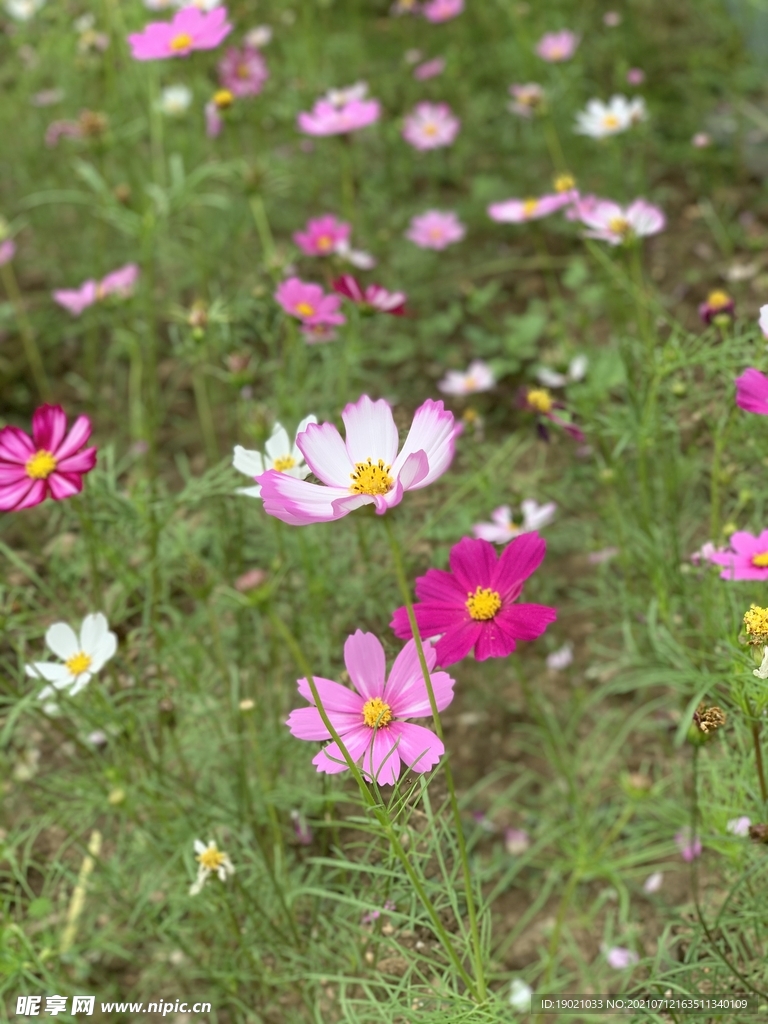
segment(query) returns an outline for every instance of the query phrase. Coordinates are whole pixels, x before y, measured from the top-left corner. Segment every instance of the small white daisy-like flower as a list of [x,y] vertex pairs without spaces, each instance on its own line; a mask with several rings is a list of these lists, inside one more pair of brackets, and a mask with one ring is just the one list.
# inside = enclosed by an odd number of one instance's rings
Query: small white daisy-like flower
[[563,374],[546,367],[539,368],[535,373],[537,380],[544,386],[549,388],[562,387],[570,383],[581,381],[585,377],[588,365],[587,355],[579,354],[570,361],[567,371]]
[[511,984],[510,991],[509,1002],[513,1009],[521,1013],[530,1013],[531,1009],[531,997],[533,993],[533,989],[521,978],[514,978]]
[[[300,480],[306,479],[310,472],[304,461],[304,457],[295,442],[291,446],[287,430],[277,421],[271,435],[265,445],[265,456],[259,452],[246,449],[239,445],[234,448],[233,464],[236,469],[254,479],[268,470],[275,470],[289,475]],[[304,418],[297,427],[296,437],[306,430],[308,424],[317,424],[317,419],[313,414]],[[261,497],[261,489],[258,484],[248,488],[238,488],[238,493],[254,497]]]
[[51,625],[46,633],[45,641],[47,646],[64,663],[36,662],[25,666],[26,673],[30,678],[45,679],[49,684],[38,695],[40,700],[45,700],[58,690],[69,689],[69,695],[73,696],[80,692],[114,654],[117,647],[117,636],[109,630],[106,616],[100,612],[87,615],[81,626],[79,638],[71,626],[62,622]]
[[585,111],[577,112],[577,123],[574,129],[577,133],[600,139],[623,132],[635,124],[646,119],[647,115],[644,100],[638,96],[630,100],[620,95],[614,95],[607,104],[595,99],[589,101]]
[[224,882],[230,875],[234,874],[235,869],[226,852],[219,850],[216,843],[212,839],[206,846],[202,841],[195,839],[194,848],[198,865],[198,873],[195,881],[190,887],[189,891],[190,895],[197,895],[202,889],[209,876],[215,873],[220,881]]
[[534,499],[525,499],[521,503],[522,522],[514,522],[511,505],[500,506],[491,513],[492,522],[474,524],[473,529],[474,537],[495,543],[505,544],[522,533],[537,531],[547,525],[553,520],[557,506],[553,501],[540,505]]
[[365,99],[368,93],[368,84],[362,80],[352,85],[339,89],[329,89],[324,98],[334,106],[340,108],[345,107],[347,104]]
[[269,44],[272,38],[272,30],[270,26],[266,25],[259,25],[250,30],[246,33],[244,41],[249,46],[255,49],[260,49]]
[[376,259],[370,254],[364,251],[352,249],[347,239],[340,239],[336,244],[333,251],[340,259],[362,270],[368,270],[373,268],[376,264]]
[[184,113],[190,107],[193,97],[192,90],[184,84],[168,86],[162,89],[158,105],[161,111],[168,116],[178,116]]
[[496,382],[491,366],[480,360],[475,360],[469,366],[466,372],[450,370],[437,386],[443,393],[457,395],[465,395],[492,389]]
[[10,16],[19,21],[28,21],[44,6],[45,0],[6,0],[5,9]]
[[557,650],[549,654],[546,659],[547,668],[553,671],[561,671],[568,667],[573,661],[573,645],[569,642]]

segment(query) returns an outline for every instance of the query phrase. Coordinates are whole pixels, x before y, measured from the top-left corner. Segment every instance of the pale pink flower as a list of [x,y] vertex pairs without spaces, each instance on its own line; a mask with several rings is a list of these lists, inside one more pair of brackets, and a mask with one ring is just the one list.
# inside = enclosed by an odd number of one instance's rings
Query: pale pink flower
[[326,100],[338,108],[344,107],[351,103],[366,99],[368,95],[368,84],[364,81],[358,81],[352,85],[340,88],[332,88],[321,98]]
[[261,586],[265,581],[267,577],[267,573],[263,570],[259,568],[254,568],[237,577],[234,583],[234,588],[239,592],[245,593]]
[[571,192],[549,194],[536,198],[519,199],[515,198],[489,205],[487,211],[491,219],[503,223],[520,223],[545,217],[573,202],[573,196]]
[[448,468],[454,456],[456,426],[453,414],[445,410],[442,401],[427,400],[415,413],[411,428],[399,453],[398,431],[389,404],[383,400],[373,401],[365,394],[356,403],[347,405],[342,414],[346,430],[346,442],[333,424],[309,425],[305,431],[297,436],[296,443],[311,471],[323,483],[317,484],[293,478],[272,469],[258,478],[266,512],[294,526],[339,519],[362,505],[373,504],[379,515],[401,503],[405,491],[424,488],[440,477]]
[[39,91],[32,96],[31,103],[36,106],[43,107],[58,104],[63,100],[65,94],[63,90],[59,88],[52,88]]
[[280,283],[274,297],[286,312],[308,325],[339,325],[347,322],[344,316],[339,310],[341,299],[335,295],[325,294],[321,286],[317,284],[305,282],[296,277],[292,277]]
[[627,71],[626,78],[627,83],[634,86],[638,86],[644,83],[646,76],[644,71],[639,68],[631,68]]
[[241,48],[233,47],[228,49],[218,66],[220,85],[238,98],[256,96],[261,92],[269,74],[264,58],[258,50],[247,45]]
[[436,77],[443,73],[446,63],[445,58],[438,57],[418,65],[413,72],[413,76],[416,80],[423,81]]
[[711,555],[716,553],[720,554],[724,553],[725,549],[718,549],[713,542],[707,541],[696,551],[690,555],[690,560],[694,565],[698,565],[703,561],[711,561]]
[[406,294],[402,292],[391,292],[379,285],[373,283],[363,288],[354,276],[349,274],[345,274],[334,280],[332,286],[335,292],[346,297],[362,308],[364,312],[381,312],[399,316],[405,315]]
[[663,873],[659,872],[654,872],[648,876],[643,884],[643,891],[647,894],[653,894],[657,892],[661,889],[663,882]]
[[642,199],[638,199],[625,208],[614,202],[606,200],[598,201],[591,210],[581,212],[581,221],[589,229],[584,236],[605,241],[612,245],[626,244],[637,238],[657,234],[665,228],[666,221],[663,211]]
[[620,25],[622,20],[620,13],[613,11],[608,11],[603,16],[603,23],[609,27],[616,27]]
[[110,295],[115,295],[121,298],[126,298],[131,295],[139,275],[139,267],[135,264],[131,263],[108,274],[99,282],[90,278],[77,289],[67,289],[57,290],[52,293],[54,300],[74,316],[79,316],[88,307]]
[[513,102],[508,105],[508,109],[519,116],[526,118],[530,118],[536,110],[542,106],[544,99],[544,91],[542,87],[534,82],[525,84],[514,84],[509,87],[509,91],[513,98]]
[[6,239],[0,243],[0,265],[7,263],[15,256],[16,248],[14,241],[11,239]]
[[464,0],[429,0],[429,2],[425,3],[422,9],[423,16],[429,21],[433,23],[440,23],[453,19],[463,12],[464,8]]
[[430,210],[420,215],[413,217],[405,236],[419,247],[437,250],[443,250],[450,244],[460,241],[465,236],[466,230],[455,212],[447,211]]
[[[736,404],[745,411],[760,415],[768,415],[768,377],[756,368],[750,367],[743,372],[735,381],[736,387]],[[763,323],[766,318],[762,311],[768,307],[762,307],[761,311],[760,326],[763,330]]]
[[352,229],[349,223],[338,220],[335,216],[328,214],[321,217],[309,220],[303,232],[295,232],[292,238],[306,256],[327,256],[337,251],[339,243],[348,241]]
[[749,829],[752,823],[750,818],[746,816],[742,816],[737,818],[732,819],[727,822],[726,829],[730,834],[741,837],[745,836],[749,834]]
[[701,855],[702,851],[702,843],[698,836],[693,835],[690,828],[686,826],[675,834],[675,842],[682,857],[686,862],[690,863]]
[[635,952],[623,947],[612,947],[606,951],[606,958],[608,965],[615,969],[624,969],[633,966],[639,962],[639,956]]
[[706,148],[712,145],[712,138],[707,132],[701,132],[694,134],[690,143],[696,148]]
[[582,221],[584,217],[592,213],[598,204],[607,201],[601,199],[593,194],[588,194],[583,196],[577,192],[573,202],[564,212],[565,218],[570,221]]
[[454,116],[448,104],[442,103],[420,102],[405,119],[402,134],[404,139],[415,148],[422,151],[449,146],[454,142],[460,128],[461,121]]
[[53,148],[57,145],[60,138],[75,138],[79,139],[83,137],[83,129],[80,121],[68,120],[57,120],[50,123],[46,130],[44,140],[47,147]]
[[558,32],[548,33],[541,38],[536,47],[536,53],[543,59],[549,62],[563,62],[572,58],[580,42],[580,36],[568,30],[563,30]]
[[[431,715],[430,703],[414,640],[409,641],[398,655],[387,678],[384,648],[375,635],[358,630],[346,640],[344,651],[345,664],[354,690],[328,679],[314,677],[314,683],[325,712],[343,742],[352,761],[360,764],[364,777],[381,785],[393,785],[400,775],[401,763],[415,772],[425,772],[435,766],[444,752],[443,742],[426,727],[404,721],[409,718],[425,718]],[[298,679],[299,692],[312,706],[293,710],[286,723],[294,737],[310,741],[331,740],[331,735],[322,719],[307,678]],[[431,644],[425,643],[424,652],[438,710],[443,710],[453,699],[454,680],[445,672],[435,672],[436,654]],[[335,740],[326,746],[312,760],[319,773],[337,774],[349,768]]]
[[316,136],[324,136],[349,133],[367,126],[377,121],[380,117],[381,109],[378,100],[354,100],[342,106],[338,106],[327,99],[321,99],[315,102],[312,112],[300,112],[297,117],[298,128],[304,133]]
[[505,544],[520,534],[537,531],[547,525],[553,520],[557,506],[553,501],[540,505],[534,499],[526,499],[521,502],[520,509],[522,517],[520,522],[514,522],[512,508],[508,505],[500,506],[491,513],[491,522],[479,523],[472,526],[474,537],[499,544]]
[[290,815],[294,829],[294,833],[297,841],[302,845],[311,845],[313,838],[313,834],[303,814],[296,810],[291,810]]
[[258,50],[269,44],[272,38],[273,33],[271,27],[267,25],[261,25],[255,27],[247,32],[244,38],[245,45]]
[[587,559],[590,564],[604,564],[611,560],[619,554],[619,548],[615,547],[607,547],[588,554]]
[[546,660],[547,668],[552,671],[562,671],[571,665],[573,661],[573,647],[570,641],[557,650],[547,655]]
[[506,828],[504,837],[506,850],[510,855],[515,856],[519,855],[527,851],[530,846],[530,838],[528,833],[524,830],[511,828]]
[[467,395],[492,389],[496,383],[495,377],[489,365],[482,361],[476,359],[469,366],[466,372],[449,370],[437,386],[444,394],[459,395]]
[[222,130],[224,124],[224,120],[216,103],[212,100],[205,105],[204,110],[206,130],[206,136],[210,138],[214,138],[218,137]]
[[327,324],[303,324],[300,330],[307,344],[316,344],[330,342],[337,340],[338,334],[334,327]]
[[128,36],[133,58],[141,61],[188,56],[192,51],[215,49],[232,30],[232,25],[227,22],[227,10],[223,7],[217,7],[208,14],[194,7],[186,7],[176,13],[170,22],[154,22],[147,25],[141,33],[135,33]]

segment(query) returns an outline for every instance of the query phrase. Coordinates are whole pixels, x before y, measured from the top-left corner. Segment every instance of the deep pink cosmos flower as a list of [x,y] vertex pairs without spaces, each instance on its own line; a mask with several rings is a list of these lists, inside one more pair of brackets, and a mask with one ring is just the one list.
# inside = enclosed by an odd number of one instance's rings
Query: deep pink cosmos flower
[[732,580],[768,580],[768,529],[756,536],[743,531],[736,531],[729,539],[731,550],[713,550],[706,553],[702,550],[702,554],[709,562],[725,567],[720,574],[721,579]]
[[67,417],[62,407],[45,405],[38,408],[32,416],[32,438],[15,426],[6,426],[0,430],[0,511],[20,510],[37,505],[49,496],[55,500],[68,498],[82,490],[82,476],[95,467],[97,449],[93,447],[81,450],[91,434],[91,423],[86,415],[79,416],[67,434]]
[[112,272],[104,277],[100,282],[90,279],[83,283],[79,289],[64,289],[53,291],[52,296],[55,302],[64,308],[74,316],[78,316],[88,307],[110,295],[115,295],[121,298],[130,297],[139,275],[139,267],[135,264],[131,263]]
[[698,308],[699,316],[705,324],[714,323],[719,326],[724,326],[730,323],[734,317],[735,303],[732,297],[726,292],[720,289],[716,289],[708,294],[706,301],[700,304]]
[[341,105],[336,104],[325,98],[316,102],[311,112],[301,112],[296,116],[299,129],[306,134],[317,136],[344,134],[366,127],[379,119],[381,111],[380,103],[374,99],[356,99]]
[[522,408],[535,414],[538,418],[538,432],[544,440],[549,441],[549,434],[546,426],[541,422],[542,418],[548,420],[564,430],[569,436],[578,441],[584,441],[585,437],[584,433],[576,424],[558,415],[554,410],[565,409],[564,403],[553,398],[550,392],[545,388],[522,388],[518,395],[518,405]]
[[417,65],[413,72],[413,77],[417,80],[421,81],[428,80],[443,73],[446,63],[445,58],[438,57]]
[[746,411],[762,415],[768,415],[768,377],[754,368],[748,368],[742,375],[735,380],[736,388],[736,404],[741,408]]
[[[325,712],[344,743],[353,761],[359,764],[366,779],[384,785],[394,785],[400,774],[401,762],[415,772],[424,772],[435,766],[444,752],[443,743],[430,729],[403,720],[431,716],[429,699],[414,641],[410,641],[398,655],[387,679],[384,649],[375,635],[358,630],[346,640],[344,651],[345,664],[355,690],[328,679],[315,677],[314,681]],[[331,738],[317,708],[307,679],[298,680],[299,693],[314,706],[293,710],[286,723],[293,735],[304,740],[327,740]],[[431,645],[424,645],[424,651],[438,710],[442,711],[452,701],[454,681],[446,672],[433,672],[437,657]],[[312,760],[318,771],[333,774],[347,770],[348,766],[337,744],[332,741]]]
[[463,12],[464,8],[464,0],[429,0],[429,2],[424,4],[422,11],[423,16],[432,23],[440,23],[453,19]]
[[266,61],[261,53],[255,48],[246,45],[241,48],[233,47],[228,49],[218,66],[219,78],[222,88],[230,91],[235,97],[241,98],[259,95],[269,76]]
[[[415,588],[418,603],[414,607],[418,629],[421,637],[430,638],[442,634],[436,645],[437,662],[444,667],[465,658],[474,647],[476,660],[507,656],[514,651],[518,640],[535,640],[557,617],[556,609],[544,605],[515,603],[522,593],[524,581],[538,568],[545,555],[546,544],[536,531],[519,536],[506,546],[498,558],[494,545],[487,541],[466,537],[453,547],[449,555],[450,572],[430,568],[425,576],[417,578]],[[390,626],[399,638],[410,638],[411,630],[405,606],[395,612]]]
[[133,58],[142,61],[187,56],[195,50],[215,49],[232,30],[232,25],[226,21],[227,11],[225,7],[218,7],[207,13],[191,6],[178,11],[170,22],[154,22],[147,25],[141,33],[135,33],[128,36]]
[[314,256],[325,256],[330,255],[336,251],[340,243],[348,242],[352,230],[350,224],[339,220],[333,215],[325,215],[319,218],[309,220],[303,232],[294,232],[293,239],[305,255]]
[[405,119],[402,133],[404,140],[417,149],[423,151],[449,146],[454,142],[460,128],[461,121],[454,116],[448,104],[441,103],[419,102]]
[[463,224],[459,220],[457,214],[451,211],[430,210],[411,219],[410,226],[404,236],[421,248],[441,250],[453,243],[460,241],[465,236],[466,230]]
[[572,58],[580,42],[580,36],[568,30],[564,30],[545,34],[540,40],[536,47],[536,53],[543,59],[549,62],[562,62]]
[[490,218],[500,223],[520,223],[544,217],[568,205],[574,201],[573,192],[567,191],[562,193],[548,194],[538,198],[519,199],[515,198],[489,205],[487,212]]
[[339,325],[346,322],[346,318],[339,311],[341,300],[335,295],[326,295],[319,284],[303,282],[298,277],[292,277],[280,283],[274,296],[274,298],[288,314],[297,318],[305,325]]
[[11,239],[6,239],[0,243],[0,265],[7,263],[14,258],[16,250],[15,242]]
[[390,292],[376,284],[370,284],[364,289],[353,275],[345,274],[336,279],[332,285],[334,291],[346,297],[363,308],[363,312],[382,312],[394,315],[405,315],[406,294],[402,292]]
[[356,403],[347,405],[342,414],[346,430],[346,442],[332,423],[310,424],[295,440],[311,471],[323,483],[314,484],[271,469],[257,478],[266,512],[294,526],[339,519],[362,505],[373,504],[380,515],[401,502],[405,491],[427,487],[446,471],[454,455],[456,426],[453,414],[445,410],[442,401],[428,400],[416,410],[410,430],[399,453],[398,431],[389,404],[383,400],[373,401],[365,394]]
[[637,238],[657,234],[665,228],[666,221],[663,211],[642,199],[638,199],[625,208],[614,202],[606,200],[598,200],[590,208],[583,206],[580,211],[581,222],[589,228],[584,236],[605,241],[612,245],[626,244]]

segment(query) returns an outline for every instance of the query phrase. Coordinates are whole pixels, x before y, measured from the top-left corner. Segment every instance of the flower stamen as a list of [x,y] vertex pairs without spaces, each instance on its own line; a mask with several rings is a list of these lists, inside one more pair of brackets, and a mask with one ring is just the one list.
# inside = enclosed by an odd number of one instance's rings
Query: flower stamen
[[193,42],[192,36],[187,33],[180,33],[171,39],[169,46],[172,51],[180,51],[189,48]]
[[472,619],[479,621],[485,621],[493,619],[502,606],[502,602],[498,592],[490,589],[478,586],[474,593],[468,592],[466,606]]
[[285,455],[274,460],[273,469],[279,472],[284,472],[296,466],[298,461],[291,455]]
[[353,482],[350,487],[351,493],[371,495],[383,495],[388,493],[394,485],[394,481],[389,472],[392,467],[380,459],[374,464],[370,456],[366,462],[355,463],[355,472],[349,475]]
[[754,555],[751,560],[753,566],[760,568],[768,568],[768,550]]
[[206,848],[202,853],[197,855],[196,859],[205,870],[212,872],[217,871],[223,864],[227,855],[214,846]]
[[36,452],[27,462],[25,467],[28,477],[35,480],[46,479],[57,469],[57,461],[53,454],[45,449],[41,449]]
[[392,714],[390,706],[379,697],[375,697],[365,702],[362,711],[365,725],[371,728],[377,727],[379,728],[387,726],[392,718]]
[[549,392],[545,389],[530,389],[527,394],[527,402],[530,408],[539,413],[546,414],[552,411],[553,401]]
[[69,658],[65,663],[67,668],[73,676],[77,676],[87,671],[90,667],[92,663],[92,657],[81,651]]

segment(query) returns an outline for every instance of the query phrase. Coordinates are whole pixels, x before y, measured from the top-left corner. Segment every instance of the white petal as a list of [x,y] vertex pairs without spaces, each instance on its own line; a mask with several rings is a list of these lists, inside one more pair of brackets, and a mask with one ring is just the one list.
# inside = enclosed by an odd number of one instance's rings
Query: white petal
[[204,853],[208,847],[201,840],[195,839],[193,844],[195,853],[200,854]]
[[46,663],[42,662],[24,666],[27,675],[32,678],[42,678],[59,685],[64,685],[74,680],[73,675],[65,665],[54,663]]
[[65,661],[78,653],[80,649],[78,639],[73,629],[67,623],[55,623],[47,629],[45,640],[46,644],[55,655]]
[[88,614],[83,621],[80,632],[80,650],[93,658],[94,653],[98,648],[108,631],[108,622],[106,617],[102,612]]
[[256,485],[249,488],[240,488],[236,489],[236,493],[245,495],[257,498],[261,498],[261,489],[260,485]]
[[100,640],[97,646],[91,655],[92,661],[90,668],[91,673],[95,673],[99,671],[107,661],[113,657],[117,648],[117,635],[109,630]]
[[398,447],[398,433],[390,406],[383,398],[373,402],[367,395],[363,395],[356,403],[347,405],[341,414],[346,428],[346,447],[353,464],[364,462],[370,457],[376,463],[380,458],[388,465],[392,465],[396,459]]
[[574,357],[571,361],[568,370],[568,375],[571,381],[580,381],[585,377],[588,366],[588,356],[581,354]]
[[253,478],[260,475],[264,472],[264,462],[261,453],[246,449],[239,445],[234,447],[233,466],[241,472]]
[[[272,464],[277,459],[288,455],[291,449],[290,441],[286,429],[277,421],[270,436],[265,445],[265,450]],[[271,464],[268,468],[274,468]]]
[[88,672],[80,674],[70,689],[69,694],[70,696],[74,696],[86,687],[92,678],[92,673]]

